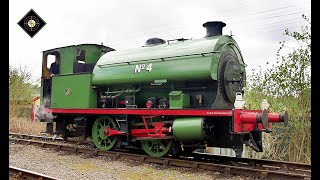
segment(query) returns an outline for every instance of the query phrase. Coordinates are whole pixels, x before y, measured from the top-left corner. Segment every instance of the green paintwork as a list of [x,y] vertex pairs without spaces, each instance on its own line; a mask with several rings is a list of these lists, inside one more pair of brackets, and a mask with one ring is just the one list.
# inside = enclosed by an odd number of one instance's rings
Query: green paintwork
[[80,49],[85,51],[85,62],[86,64],[91,63],[96,63],[100,57],[108,51],[113,50],[109,48],[108,47],[99,45],[91,44],[83,44],[81,45],[70,46],[58,48],[51,50],[46,51],[43,53],[48,53],[57,51],[60,55],[60,74],[68,74],[73,73],[73,64],[76,60],[76,58],[77,50]]
[[[92,108],[96,107],[96,91],[91,88],[91,82],[92,74],[76,74],[74,75],[69,75],[57,76],[52,78],[52,88],[51,107],[56,108]],[[71,94],[66,93],[70,88]]]
[[82,45],[77,47],[86,51],[85,60],[86,63],[96,63],[102,55],[109,51],[111,51],[111,49],[107,47],[103,46],[98,46],[86,45]]
[[117,140],[117,137],[111,137],[105,136],[104,131],[105,128],[108,127],[115,129],[117,128],[116,124],[114,120],[108,116],[102,116],[98,117],[93,125],[92,130],[92,135],[93,141],[96,147],[100,150],[107,151],[113,148]]
[[169,104],[170,102],[169,108],[172,109],[179,109],[186,108],[190,107],[190,96],[187,94],[181,92],[183,91],[173,91],[169,93]]
[[60,59],[61,57],[60,64],[60,74],[69,74],[73,73],[73,62],[75,58],[76,49],[74,48],[68,47],[70,48],[64,48],[59,50],[60,54]]
[[[215,36],[211,37],[193,40],[189,40],[182,42],[178,42],[148,47],[144,47],[123,51],[115,51],[103,55],[97,63],[94,69],[93,85],[133,84],[144,83],[153,83],[158,80],[176,81],[197,80],[217,80],[217,70],[221,51],[229,49],[233,51],[237,51],[237,45],[231,36]],[[136,67],[139,67],[140,65],[144,65],[144,69],[139,72],[135,72]],[[147,70],[151,63],[152,65],[152,69]],[[174,56],[183,56],[181,57],[172,57]],[[201,55],[201,53],[209,53],[205,54]],[[242,59],[242,57],[237,58]]]
[[[80,49],[85,51],[85,63],[87,64],[96,63],[101,56],[107,52],[115,50],[111,48],[106,46],[95,44],[81,44],[79,45],[75,45],[62,47],[53,49],[47,50],[43,52],[43,56],[47,54],[58,52],[60,56],[60,74],[63,75],[72,74],[73,72],[73,67],[74,63],[76,60],[77,50]],[[43,68],[45,66],[42,66],[42,71],[41,90],[40,94],[41,100],[41,105],[43,105],[43,75],[44,77],[43,71],[44,73]],[[84,86],[91,87],[91,80],[90,83],[86,84],[86,86],[83,82],[79,83]],[[87,105],[77,105],[74,107],[76,107],[82,106],[86,108],[89,106]],[[88,105],[91,107],[96,107],[96,105],[92,106],[92,104]],[[53,86],[54,90],[60,87],[57,87],[57,88]],[[61,99],[61,96],[56,98]],[[60,83],[65,84],[64,82],[60,82]],[[96,94],[94,94],[89,95],[92,96]],[[55,98],[54,96],[53,94],[53,98]],[[90,103],[94,103],[93,101]]]
[[197,141],[203,139],[203,121],[202,117],[187,117],[185,118],[179,118],[175,119],[172,127],[173,133],[176,139],[184,141]]
[[173,140],[165,140],[157,139],[155,140],[142,140],[141,143],[142,149],[149,155],[155,157],[161,157],[167,154],[171,148]]

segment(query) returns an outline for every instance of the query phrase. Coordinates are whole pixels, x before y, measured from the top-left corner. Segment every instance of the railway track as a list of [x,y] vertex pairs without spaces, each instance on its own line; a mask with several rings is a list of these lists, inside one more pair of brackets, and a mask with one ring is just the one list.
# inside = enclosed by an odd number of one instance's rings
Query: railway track
[[[193,153],[193,157],[181,157],[180,159],[168,158],[157,158],[145,155],[128,153],[129,152],[115,151],[102,151],[92,148],[80,147],[74,144],[73,145],[47,141],[54,139],[51,137],[9,133],[9,137],[10,141],[14,141],[17,143],[27,145],[33,145],[41,147],[80,153],[91,154],[95,156],[104,156],[122,159],[128,159],[140,161],[146,163],[152,163],[161,164],[165,166],[172,166],[185,167],[195,169],[202,169],[222,172],[226,174],[230,174],[251,176],[263,178],[280,179],[278,178],[287,179],[311,179],[311,165],[309,164],[298,163],[282,161],[277,161],[261,159],[245,158],[239,158],[224,156],[212,155],[197,153]],[[58,138],[56,140],[65,142],[64,139]],[[33,140],[35,139],[39,139],[43,141]]]
[[58,180],[58,179],[42,174],[35,172],[19,168],[11,166],[9,166],[9,179],[15,180],[16,179],[27,179],[31,180],[35,179],[44,180]]
[[15,133],[9,133],[9,138],[10,136],[13,137],[24,138],[29,139],[33,139],[48,140],[60,141],[64,141],[66,140],[60,137],[46,136],[31,135],[27,134]]

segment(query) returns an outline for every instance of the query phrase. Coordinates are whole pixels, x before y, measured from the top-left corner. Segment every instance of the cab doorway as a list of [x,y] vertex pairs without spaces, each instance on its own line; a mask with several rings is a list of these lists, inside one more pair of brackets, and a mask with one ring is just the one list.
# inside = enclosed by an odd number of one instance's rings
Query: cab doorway
[[[59,52],[55,51],[53,52],[49,52],[43,55],[43,71],[42,75],[43,81],[43,99],[44,105],[45,107],[49,107],[51,106],[51,102],[52,82],[52,78],[57,75],[59,74],[60,64],[60,56]],[[58,72],[57,70],[58,68]]]

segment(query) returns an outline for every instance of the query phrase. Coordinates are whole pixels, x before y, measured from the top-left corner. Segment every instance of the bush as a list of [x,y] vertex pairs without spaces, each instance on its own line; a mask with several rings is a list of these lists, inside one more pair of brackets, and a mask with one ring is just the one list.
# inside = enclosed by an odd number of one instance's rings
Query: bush
[[36,83],[31,81],[31,73],[27,69],[27,67],[22,68],[22,67],[16,68],[18,67],[9,66],[9,131],[12,132],[21,133],[38,134],[43,131],[45,131],[45,124],[41,124],[40,122],[31,122],[31,110],[32,106],[31,101],[37,94],[39,91],[39,87]]
[[[261,99],[267,99],[271,106],[271,112],[281,113],[286,109],[289,114],[289,126],[285,127],[281,124],[276,124],[271,127],[275,130],[268,135],[264,135],[265,157],[273,159],[301,162],[311,162],[311,33],[310,28],[311,22],[305,15],[301,16],[308,22],[307,26],[302,27],[301,32],[291,32],[287,29],[284,34],[285,35],[292,38],[298,45],[294,47],[289,47],[285,41],[280,42],[280,47],[277,56],[277,62],[264,71],[260,70],[254,70],[252,74],[248,79],[248,88],[246,88],[246,100],[250,108],[259,109]],[[287,50],[287,54],[282,54],[283,50]]]

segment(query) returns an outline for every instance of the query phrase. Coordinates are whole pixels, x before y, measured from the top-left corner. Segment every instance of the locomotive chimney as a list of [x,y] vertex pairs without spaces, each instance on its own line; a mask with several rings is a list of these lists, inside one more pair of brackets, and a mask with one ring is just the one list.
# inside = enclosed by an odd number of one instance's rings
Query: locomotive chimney
[[227,25],[223,22],[219,21],[209,21],[211,22],[207,22],[203,24],[203,27],[205,27],[207,31],[207,33],[205,37],[215,36],[222,35],[222,28],[226,26]]

